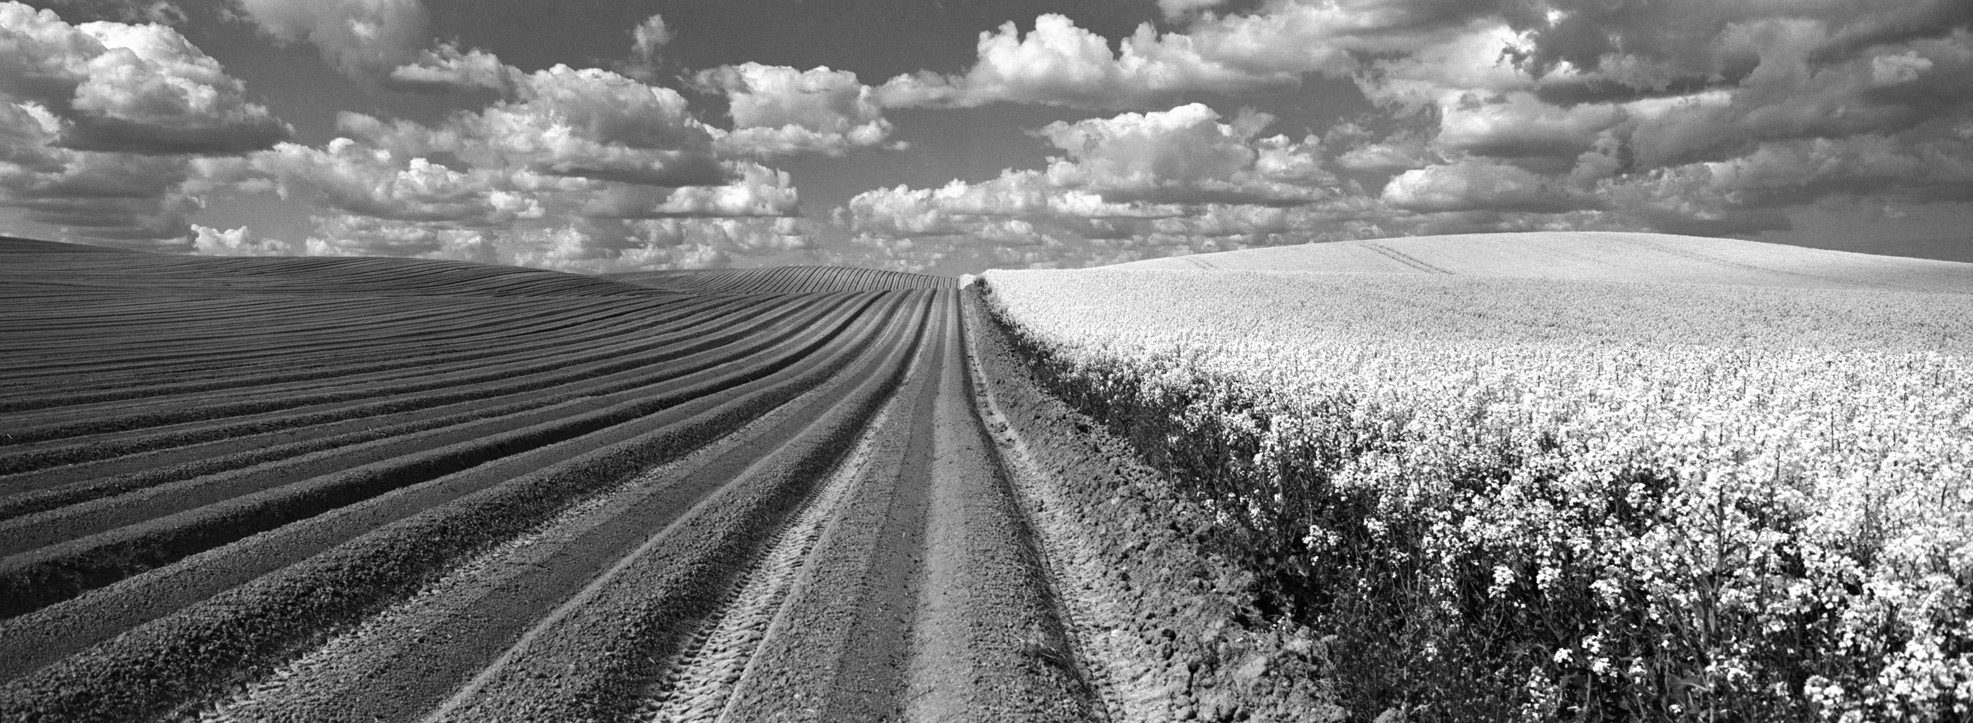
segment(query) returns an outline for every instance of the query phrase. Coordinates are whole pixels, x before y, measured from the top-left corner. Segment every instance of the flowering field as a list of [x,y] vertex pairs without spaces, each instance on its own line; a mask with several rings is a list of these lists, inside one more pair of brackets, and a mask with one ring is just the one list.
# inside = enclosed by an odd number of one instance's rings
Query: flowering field
[[1973,294],[1382,274],[1099,269],[988,272],[986,302],[1055,391],[1120,433],[1222,516],[1212,544],[1254,568],[1261,607],[1325,632],[1343,704],[1364,718],[1395,709],[1416,718],[1661,718],[1723,714],[1738,719],[1963,719],[1973,714]]

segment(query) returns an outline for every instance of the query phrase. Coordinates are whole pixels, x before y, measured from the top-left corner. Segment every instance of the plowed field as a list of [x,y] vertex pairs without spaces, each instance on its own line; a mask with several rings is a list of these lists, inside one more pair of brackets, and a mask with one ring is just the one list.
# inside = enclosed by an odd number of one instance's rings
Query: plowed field
[[594,277],[453,262],[394,259],[234,259],[160,256],[0,238],[0,720],[527,720],[1222,720],[1327,716],[1320,642],[1267,621],[1250,604],[1251,577],[1199,552],[1196,539],[1212,518],[1037,386],[972,294],[945,277],[820,267]]
[[441,262],[364,259],[206,259],[79,251],[15,243],[0,273],[0,547],[0,720],[207,720],[941,719],[1080,720],[1104,716],[1103,700],[1073,644],[1037,537],[977,409],[957,286],[949,279],[810,269],[772,275],[723,274],[664,289],[561,274]]

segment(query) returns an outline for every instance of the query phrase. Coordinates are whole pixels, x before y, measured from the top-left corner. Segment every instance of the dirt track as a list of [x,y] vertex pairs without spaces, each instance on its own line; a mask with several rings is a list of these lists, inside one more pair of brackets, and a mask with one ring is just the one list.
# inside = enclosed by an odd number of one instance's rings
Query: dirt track
[[[1028,514],[981,419],[958,289],[919,277],[894,290],[785,294],[743,275],[744,293],[673,293],[587,279],[498,274],[463,265],[184,260],[136,255],[34,253],[9,269],[0,290],[17,300],[0,325],[20,346],[0,363],[19,373],[0,395],[8,441],[0,448],[1,582],[11,593],[0,629],[0,716],[10,720],[186,718],[213,720],[1091,720],[1109,709],[1066,624]],[[266,314],[269,301],[310,309],[299,316]],[[798,279],[805,290],[829,280],[820,270]],[[337,291],[355,275],[362,292]]]

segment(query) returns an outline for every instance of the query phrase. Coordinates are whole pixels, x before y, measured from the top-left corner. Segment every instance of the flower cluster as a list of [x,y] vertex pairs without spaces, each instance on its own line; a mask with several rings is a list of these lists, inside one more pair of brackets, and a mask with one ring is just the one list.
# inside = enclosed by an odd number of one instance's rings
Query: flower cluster
[[987,273],[988,305],[1055,391],[1126,436],[1184,487],[1221,510],[1218,543],[1262,572],[1264,606],[1334,633],[1346,703],[1368,717],[1388,708],[1535,718],[1686,717],[1718,712],[1745,719],[1964,719],[1973,713],[1973,295],[1337,274],[1087,270]]

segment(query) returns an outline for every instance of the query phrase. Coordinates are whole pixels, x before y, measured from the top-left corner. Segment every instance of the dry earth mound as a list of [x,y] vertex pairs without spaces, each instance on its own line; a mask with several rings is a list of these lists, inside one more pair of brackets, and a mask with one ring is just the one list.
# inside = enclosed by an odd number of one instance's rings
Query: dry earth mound
[[1527,232],[1521,233],[1445,235],[1283,246],[1146,260],[1109,267],[1140,269],[1195,269],[1400,274],[1438,274],[1459,276],[1529,278],[1575,281],[1628,281],[1824,288],[1872,288],[1973,293],[1973,264],[1815,249],[1739,240],[1646,233],[1604,232]]
[[688,293],[801,293],[952,288],[956,282],[951,278],[895,271],[847,267],[813,266],[787,266],[751,269],[687,270],[636,272],[605,274],[603,278],[669,291]]

